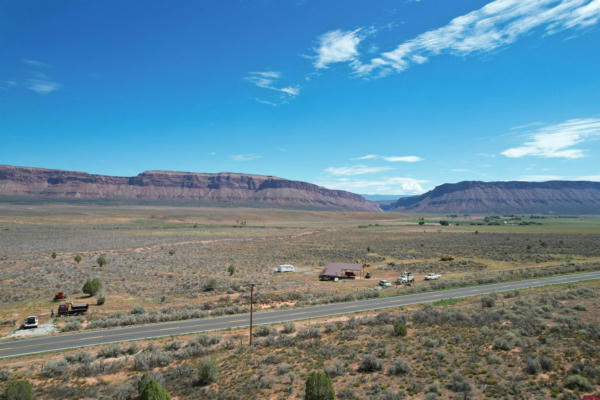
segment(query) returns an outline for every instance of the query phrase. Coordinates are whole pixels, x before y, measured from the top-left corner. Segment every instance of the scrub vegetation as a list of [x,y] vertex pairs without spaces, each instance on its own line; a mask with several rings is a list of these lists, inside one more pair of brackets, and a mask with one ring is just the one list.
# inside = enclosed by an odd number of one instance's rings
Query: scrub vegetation
[[289,324],[264,327],[256,330],[253,348],[248,348],[247,329],[109,345],[51,355],[38,355],[6,360],[6,379],[0,385],[11,389],[14,381],[34,382],[34,398],[47,399],[107,398],[125,399],[148,393],[157,393],[158,398],[214,399],[283,398],[324,398],[353,399],[492,398],[496,399],[539,398],[575,399],[578,395],[596,393],[600,387],[600,281],[586,282],[510,292],[466,299],[457,304],[420,305],[312,321],[297,321],[292,330]]

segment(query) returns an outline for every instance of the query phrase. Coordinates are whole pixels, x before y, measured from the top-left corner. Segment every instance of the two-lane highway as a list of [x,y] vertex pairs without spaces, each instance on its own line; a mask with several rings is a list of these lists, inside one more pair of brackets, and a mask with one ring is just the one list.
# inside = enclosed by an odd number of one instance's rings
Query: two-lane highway
[[[244,327],[249,325],[249,314],[238,314],[223,317],[169,322],[90,331],[10,341],[0,342],[0,358],[90,346],[167,336]],[[600,279],[600,272],[582,273],[524,280],[446,290],[372,299],[366,300],[256,313],[254,315],[254,324],[259,325],[306,319],[318,318],[333,315],[350,313],[395,307],[413,304],[432,302],[445,299],[468,297],[491,293],[596,279]]]

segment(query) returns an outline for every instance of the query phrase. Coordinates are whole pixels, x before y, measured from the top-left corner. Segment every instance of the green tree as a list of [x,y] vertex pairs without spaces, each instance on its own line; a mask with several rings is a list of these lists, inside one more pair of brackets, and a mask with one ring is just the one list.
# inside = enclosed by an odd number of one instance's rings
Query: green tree
[[170,249],[168,253],[169,253],[170,256],[173,256],[174,255],[176,251],[174,249]]
[[212,278],[210,279],[204,283],[203,290],[206,291],[212,291],[216,289],[218,283],[217,283],[216,279]]
[[88,279],[85,283],[82,289],[82,291],[90,296],[94,296],[95,295],[102,289],[102,285],[101,281],[97,278],[94,278],[90,280]]
[[74,258],[74,261],[78,264],[82,261],[82,257],[80,255],[76,255]]
[[403,324],[399,322],[398,322],[394,324],[394,333],[396,336],[400,336],[405,337],[407,334],[407,327]]
[[107,263],[106,259],[102,256],[101,256],[96,259],[98,260],[96,260],[99,266],[102,267]]
[[216,359],[213,357],[207,357],[199,362],[198,371],[198,382],[201,386],[205,386],[216,381],[218,377],[219,373],[219,368]]
[[230,276],[232,276],[235,272],[235,266],[233,265],[229,265],[228,270],[227,270]]
[[313,371],[308,377],[306,381],[305,394],[305,400],[332,400],[335,398],[335,394],[331,380],[324,373]]
[[154,378],[150,377],[146,374],[143,374],[139,381],[137,386],[140,400],[169,400],[170,396]]
[[57,254],[56,252],[52,252],[51,256],[54,260],[55,258],[56,260]]
[[9,382],[0,396],[0,400],[33,400],[33,388],[32,384],[25,380],[14,380],[16,381]]
[[443,226],[448,226],[449,224],[450,223],[446,220],[441,220],[440,219],[439,224]]

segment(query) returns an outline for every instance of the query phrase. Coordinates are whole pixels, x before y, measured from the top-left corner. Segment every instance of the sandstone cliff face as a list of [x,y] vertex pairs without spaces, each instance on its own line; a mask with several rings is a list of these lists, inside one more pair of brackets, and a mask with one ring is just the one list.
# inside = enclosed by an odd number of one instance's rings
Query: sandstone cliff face
[[381,211],[377,205],[366,200],[361,196],[348,192],[328,189],[309,183],[268,176],[227,173],[212,174],[164,171],[146,171],[134,177],[116,177],[90,174],[79,172],[24,167],[0,166],[0,195],[9,196],[22,196],[44,198],[113,199],[129,199],[196,202],[200,204],[217,203],[233,205],[252,205],[286,207],[302,207],[362,211]]
[[422,195],[400,199],[388,208],[393,211],[429,213],[441,214],[452,213],[489,214],[549,213],[558,214],[600,214],[600,182],[574,181],[523,182],[516,181],[506,182],[488,182],[468,181],[454,184],[444,184]]

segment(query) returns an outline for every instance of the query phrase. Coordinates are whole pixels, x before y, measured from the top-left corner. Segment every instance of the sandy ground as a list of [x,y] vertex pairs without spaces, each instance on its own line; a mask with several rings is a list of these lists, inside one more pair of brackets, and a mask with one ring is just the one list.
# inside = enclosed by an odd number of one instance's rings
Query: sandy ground
[[57,331],[56,326],[52,323],[47,323],[45,324],[39,324],[38,328],[30,329],[17,329],[8,334],[3,338],[20,338],[51,334]]

